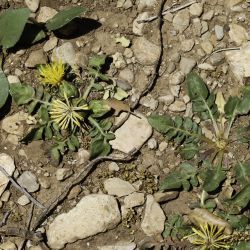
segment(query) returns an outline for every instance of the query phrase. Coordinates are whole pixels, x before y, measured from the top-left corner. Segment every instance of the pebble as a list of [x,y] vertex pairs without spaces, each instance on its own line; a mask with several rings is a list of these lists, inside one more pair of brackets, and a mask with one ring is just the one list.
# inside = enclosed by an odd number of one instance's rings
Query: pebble
[[190,97],[188,95],[184,95],[182,98],[185,104],[189,103],[190,101]]
[[140,104],[144,106],[145,107],[149,108],[154,111],[155,110],[157,109],[159,103],[158,100],[157,100],[151,97],[153,96],[150,95],[149,95],[142,97],[140,100]]
[[166,150],[168,146],[168,143],[165,141],[164,141],[160,143],[159,146],[159,151],[162,152]]
[[20,69],[16,68],[14,73],[15,73],[16,76],[21,76],[23,73]]
[[[115,136],[116,136],[115,140],[110,141],[110,143],[113,149],[116,149],[121,151],[125,153],[129,153],[131,150],[135,149],[139,149],[150,137],[152,133],[152,128],[149,124],[146,118],[142,115],[138,113],[136,113],[137,115],[141,117],[141,118],[131,115],[125,123],[119,128],[115,131]],[[120,115],[120,120],[125,114],[124,113]]]
[[116,82],[117,86],[126,91],[128,91],[132,89],[132,86],[125,80],[121,79],[117,78],[119,79],[116,79]]
[[73,170],[69,168],[60,168],[56,170],[56,178],[58,181],[62,181],[73,175]]
[[137,22],[148,18],[149,16],[148,12],[143,12],[142,14],[141,12],[133,22],[133,33],[136,35],[142,36],[143,34],[143,30],[145,23],[143,22],[139,23],[141,22]]
[[188,10],[186,9],[182,10],[181,10],[174,16],[173,21],[173,25],[176,30],[180,32],[181,32],[185,31],[188,27],[190,23],[190,15]]
[[14,75],[9,75],[8,77],[7,75],[7,79],[9,83],[9,84],[16,83],[20,83],[20,78],[19,80],[18,76]]
[[18,198],[17,203],[22,206],[24,206],[30,203],[30,201],[27,196],[23,195],[22,196]]
[[11,194],[9,190],[6,190],[6,192],[5,190],[1,196],[1,201],[6,202],[9,200]]
[[214,16],[214,10],[209,10],[209,11],[203,14],[202,19],[205,21],[210,21]]
[[196,65],[196,61],[194,59],[185,57],[182,57],[180,63],[180,68],[181,72],[185,75],[191,72],[192,70]]
[[43,50],[46,52],[53,50],[57,45],[58,41],[58,38],[56,37],[52,37],[47,41],[46,42],[43,47]]
[[150,138],[148,141],[148,148],[151,149],[156,149],[158,144],[157,143],[156,139],[154,138]]
[[149,8],[154,6],[157,2],[157,0],[139,0],[138,3],[138,11],[140,11],[144,9],[145,8]]
[[97,250],[134,250],[136,248],[136,244],[133,242],[127,242],[121,241],[123,242],[119,242],[113,245],[101,246],[97,247]]
[[224,53],[213,53],[215,54],[211,55],[209,59],[210,61],[213,66],[217,66],[221,64],[223,61],[225,57]]
[[1,244],[0,245],[0,249],[3,250],[17,250],[17,249],[16,245],[12,242],[11,241],[7,241]]
[[235,42],[236,45],[239,46],[246,42],[248,37],[247,33],[245,28],[237,24],[230,24],[229,26],[230,28],[229,33],[230,39],[234,42]]
[[223,39],[224,35],[224,31],[223,26],[217,25],[215,25],[214,29],[215,31],[216,39],[219,41]]
[[144,232],[147,236],[154,236],[162,233],[164,229],[165,220],[166,218],[164,213],[159,204],[155,201],[153,196],[151,195],[147,195],[146,203],[145,207],[145,211],[144,216],[141,223],[141,227]]
[[158,98],[159,102],[161,102],[165,104],[165,105],[169,105],[173,103],[175,99],[173,95],[164,95],[166,96],[161,96]]
[[169,106],[169,110],[173,112],[181,112],[186,110],[186,104],[184,102],[177,100]]
[[114,66],[118,69],[122,69],[126,67],[126,62],[123,57],[122,53],[118,52],[116,52],[113,56],[112,54],[113,62]]
[[40,9],[40,10],[36,19],[38,23],[39,22],[42,23],[46,23],[49,19],[53,18],[58,12],[54,9],[49,7],[43,6]]
[[130,194],[124,198],[124,206],[127,208],[131,208],[143,205],[145,201],[144,194],[145,193],[141,193],[135,192],[131,194]]
[[30,68],[35,68],[37,65],[42,64],[46,64],[47,62],[47,57],[44,53],[42,49],[34,51],[32,51],[29,56],[25,63],[25,67]]
[[37,181],[37,177],[30,171],[24,171],[17,180],[18,184],[20,185],[27,190],[27,191],[32,193],[38,191],[39,187],[39,183]]
[[101,194],[91,194],[93,195],[88,195],[82,198],[78,204],[72,209],[69,212],[58,215],[50,224],[46,232],[49,246],[54,249],[59,249],[63,248],[66,243],[74,242],[79,239],[83,239],[114,228],[121,221],[121,217],[116,199],[112,196]]
[[130,59],[133,57],[133,52],[131,48],[125,48],[123,55],[127,58]]
[[25,0],[25,3],[29,9],[33,12],[36,12],[39,6],[40,2],[40,0]]
[[104,184],[104,189],[106,190],[109,195],[114,195],[118,197],[122,197],[130,194],[136,191],[134,187],[127,181],[125,181],[119,178],[113,177],[115,178],[110,178],[104,181],[103,186]]
[[47,189],[49,189],[51,185],[50,181],[47,179],[49,178],[41,177],[39,178],[39,182],[42,188]]
[[160,54],[160,46],[158,46],[147,40],[147,39],[143,37],[139,37],[134,39],[134,43],[132,46],[133,51],[136,58],[139,62],[140,63],[144,65],[152,65],[157,62],[158,59]]
[[179,86],[181,85],[170,85],[170,90],[171,94],[175,97],[179,97],[181,87]]
[[184,74],[181,72],[179,71],[171,75],[170,79],[169,80],[169,84],[172,85],[180,85],[183,81],[184,83],[185,78]]
[[177,52],[173,52],[172,54],[171,52],[170,59],[170,60],[176,63],[179,63],[181,59],[181,55]]
[[195,3],[191,5],[189,9],[191,15],[193,16],[200,17],[203,12],[203,4],[201,3]]
[[122,70],[121,70],[119,74],[119,78],[120,78],[128,82],[129,83],[133,83],[135,78],[134,73],[131,69],[127,68],[126,68]]
[[153,194],[155,195],[153,195],[156,202],[160,203],[169,201],[174,199],[178,197],[179,193],[180,192],[174,191],[170,191],[168,192],[157,192]]
[[205,41],[201,43],[200,44],[202,48],[205,52],[207,54],[211,54],[213,51],[213,46],[211,42],[209,41]]
[[116,172],[120,170],[120,169],[117,163],[115,162],[111,162],[108,166],[109,171],[112,172]]
[[69,200],[77,198],[77,197],[81,192],[82,190],[80,185],[76,185],[78,186],[74,186],[70,191],[67,197]]
[[123,4],[123,8],[126,10],[132,7],[133,5],[132,1],[130,0],[125,0],[125,3]]
[[191,51],[195,44],[195,43],[194,39],[185,39],[187,40],[183,40],[181,43],[181,47],[182,51],[187,52]]
[[81,148],[80,148],[77,153],[76,156],[76,165],[79,166],[85,164],[89,161],[90,155],[89,151],[85,149]]
[[166,71],[170,74],[175,71],[176,67],[174,63],[170,61],[168,64]]
[[204,70],[210,71],[214,71],[215,69],[215,67],[210,64],[206,63],[200,63],[202,64],[198,64],[198,68]]

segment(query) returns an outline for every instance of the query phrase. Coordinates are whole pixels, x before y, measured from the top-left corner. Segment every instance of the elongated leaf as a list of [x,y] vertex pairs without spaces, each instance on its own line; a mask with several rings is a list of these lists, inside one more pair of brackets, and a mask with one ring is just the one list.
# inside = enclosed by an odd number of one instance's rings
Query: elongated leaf
[[234,249],[235,250],[245,250],[250,249],[250,242],[241,241],[241,243],[240,241]]
[[110,145],[105,138],[101,137],[102,138],[98,138],[94,140],[93,140],[90,146],[90,151],[91,155],[90,158],[92,159],[98,157],[96,156],[101,156],[108,155],[111,150],[111,146]]
[[182,187],[182,179],[178,173],[173,172],[169,174],[160,184],[160,190],[165,190],[178,189]]
[[3,107],[6,102],[9,95],[9,83],[5,75],[1,69],[0,70],[0,108]]
[[237,139],[241,142],[246,143],[250,143],[250,125],[246,127],[242,127],[238,128],[237,133]]
[[90,111],[91,109],[93,113],[93,117],[100,117],[104,115],[111,110],[111,108],[107,103],[105,100],[92,100],[89,105]]
[[250,183],[250,162],[243,162],[245,163],[238,162],[237,166],[235,168],[236,178],[239,183],[243,186],[248,185],[246,184]]
[[79,6],[77,7],[73,7],[62,11],[58,13],[46,23],[46,27],[49,31],[53,31],[58,29],[64,26],[74,19],[74,18],[78,17],[81,13],[85,11],[85,8]]
[[35,95],[35,91],[34,90],[31,86],[19,83],[12,83],[10,86],[10,92],[12,97],[17,105],[21,105],[29,103]]
[[187,143],[189,144],[185,144],[183,148],[180,149],[180,154],[184,159],[189,160],[193,158],[199,151],[199,148],[197,144],[195,143]]
[[21,36],[24,29],[26,23],[30,14],[30,10],[27,8],[22,8],[13,10],[10,9],[0,14],[0,28],[1,26],[0,33],[0,45],[2,45],[4,49],[7,49],[12,47],[17,43]]
[[237,114],[238,110],[237,109],[239,102],[240,101],[238,97],[234,96],[230,96],[226,104],[225,105],[224,109],[226,117],[231,119],[233,117]]
[[89,66],[92,67],[99,69],[104,65],[106,60],[106,56],[102,55],[96,55],[92,57],[91,57],[89,61]]

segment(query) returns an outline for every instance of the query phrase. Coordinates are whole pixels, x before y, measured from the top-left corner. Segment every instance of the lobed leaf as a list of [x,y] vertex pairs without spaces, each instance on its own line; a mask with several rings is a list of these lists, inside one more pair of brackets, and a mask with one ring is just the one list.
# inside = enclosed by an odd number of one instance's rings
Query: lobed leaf
[[235,172],[237,181],[243,186],[247,185],[250,181],[250,162],[246,162],[242,163],[243,162],[238,162],[238,163],[235,167]]
[[3,107],[6,102],[9,95],[9,83],[5,75],[1,69],[0,70],[0,108]]
[[14,83],[10,85],[10,93],[13,99],[17,105],[21,105],[29,103],[35,95],[35,91],[31,86],[24,84],[18,83]]

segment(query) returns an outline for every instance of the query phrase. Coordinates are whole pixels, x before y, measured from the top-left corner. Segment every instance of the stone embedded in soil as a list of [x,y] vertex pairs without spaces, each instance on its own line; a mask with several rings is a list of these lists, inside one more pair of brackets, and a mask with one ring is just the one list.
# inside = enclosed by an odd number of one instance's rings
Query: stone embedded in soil
[[213,50],[213,46],[211,42],[209,41],[205,41],[201,43],[200,42],[201,47],[206,53],[207,54],[211,54]]
[[[128,68],[124,68],[126,69],[121,70],[119,74],[119,78],[121,78],[123,80],[127,81],[129,83],[133,83],[134,81],[134,74],[132,70]],[[131,90],[131,85],[130,88]]]
[[140,11],[144,9],[144,8],[153,7],[157,2],[157,0],[139,0],[138,3],[138,10]]
[[203,12],[203,4],[201,3],[195,3],[191,5],[189,9],[190,10],[190,14],[193,16],[197,16],[197,17],[201,16],[201,15]]
[[62,249],[66,243],[70,243],[74,242],[79,239],[83,239],[98,234],[96,233],[104,232],[115,227],[121,220],[121,217],[117,202],[115,198],[111,196],[102,194],[94,194],[83,197],[77,205],[67,213],[59,214],[49,226],[47,232],[48,243],[51,248],[56,249]]
[[55,9],[48,7],[45,6],[41,7],[37,17],[36,20],[37,18],[37,22],[45,23],[46,22],[53,17],[58,13]]
[[232,11],[236,10],[236,11],[241,9],[237,8],[237,5],[243,2],[245,0],[228,0],[226,1],[225,2],[225,7]]
[[141,64],[146,65],[152,65],[157,62],[158,59],[160,54],[160,46],[156,45],[145,38],[143,37],[139,37],[134,39],[134,42],[132,47],[134,54],[136,58]]
[[140,23],[140,21],[148,18],[149,16],[148,12],[143,12],[142,14],[141,12],[133,22],[133,33],[136,35],[142,36],[143,34],[143,30],[145,23],[143,22]]
[[210,71],[214,71],[215,69],[215,67],[207,63],[201,63],[203,64],[198,64],[198,68],[204,70]]
[[76,156],[76,165],[79,166],[83,164],[85,164],[89,161],[90,155],[89,151],[82,148],[80,148],[77,153]]
[[172,85],[178,85],[182,83],[182,81],[183,83],[185,79],[185,75],[181,72],[179,72],[181,71],[177,72],[171,75],[169,80],[169,84]]
[[173,24],[174,28],[180,32],[181,32],[185,31],[188,27],[190,23],[190,15],[188,9],[183,9],[185,10],[181,10],[174,16],[173,20]]
[[215,30],[216,39],[219,41],[223,39],[224,35],[224,31],[223,26],[217,25],[216,24],[214,28]]
[[1,244],[0,245],[0,249],[3,250],[17,250],[18,249],[15,244],[16,243],[14,243],[10,241],[7,241]]
[[122,69],[126,67],[126,62],[123,57],[122,53],[118,52],[116,52],[113,56],[112,54],[113,62],[113,63],[117,69]]
[[143,205],[145,200],[144,195],[144,193],[139,193],[135,192],[131,194],[130,194],[124,198],[124,206],[127,208],[131,208]]
[[130,194],[136,191],[134,187],[127,181],[125,181],[119,178],[113,177],[115,178],[110,178],[104,181],[103,186],[104,184],[104,189],[106,190],[109,195],[114,195],[118,197],[122,197]]
[[25,67],[31,68],[35,68],[37,65],[42,64],[46,64],[47,62],[47,57],[44,53],[42,49],[34,51],[32,51],[29,56],[25,63]]
[[52,61],[61,61],[70,65],[71,66],[77,65],[76,64],[76,53],[73,44],[70,42],[65,42],[60,46],[54,49],[52,55]]
[[24,188],[29,192],[36,192],[39,188],[39,183],[37,181],[37,177],[30,171],[24,171],[17,180],[18,184],[22,186]]
[[184,102],[177,100],[169,106],[169,110],[173,112],[181,112],[186,110],[186,104]]
[[142,220],[141,227],[145,234],[149,236],[152,236],[163,233],[165,221],[166,218],[164,213],[159,204],[155,201],[153,196],[148,194],[145,207],[145,212],[144,216]]
[[206,21],[208,21],[212,19],[214,15],[214,10],[209,10],[209,11],[203,14],[202,19]]
[[97,247],[98,249],[99,250],[134,250],[136,248],[136,244],[133,242],[119,242],[113,245],[101,246]]
[[[110,143],[113,149],[116,149],[121,151],[125,153],[129,153],[132,150],[141,148],[144,143],[148,140],[152,133],[152,128],[149,124],[146,118],[142,115],[138,113],[136,114],[141,117],[139,118],[133,115],[130,115],[127,121],[119,128],[115,131],[115,136],[116,136],[115,140],[110,141]],[[120,117],[120,118],[125,117],[123,116],[127,114],[122,113]]]
[[[14,160],[8,154],[2,153],[0,155],[0,165],[11,177],[14,172],[15,170]],[[1,171],[0,173],[0,196],[2,195],[9,182],[9,180]]]
[[140,104],[144,106],[145,107],[149,108],[154,111],[155,110],[157,109],[159,101],[158,103],[158,100],[156,100],[150,95],[149,95],[142,97],[140,100]]
[[210,61],[213,66],[217,66],[221,64],[223,61],[225,57],[226,56],[222,53],[215,53],[211,55],[209,59]]
[[248,38],[248,36],[247,32],[245,28],[237,24],[230,24],[229,26],[230,28],[229,35],[232,41],[234,41],[237,46],[239,46],[246,42]]
[[158,98],[159,102],[161,102],[168,106],[169,105],[173,103],[175,99],[176,98],[172,95],[164,95],[166,96],[161,96]]
[[46,42],[43,47],[43,49],[46,53],[47,52],[54,49],[57,45],[58,41],[58,38],[56,37],[52,37],[47,41]]
[[7,77],[9,84],[16,83],[20,83],[20,78],[19,80],[18,76],[14,75],[11,75],[7,76]]
[[179,193],[180,192],[174,191],[171,191],[167,192],[158,192],[154,193],[154,196],[153,194],[155,201],[160,203],[169,201],[174,199],[178,197]]
[[24,206],[30,203],[30,201],[28,197],[24,195],[22,195],[22,196],[18,198],[17,203],[22,206]]
[[25,0],[25,3],[28,8],[33,12],[36,12],[39,6],[40,2],[40,0]]
[[191,51],[195,44],[195,43],[194,39],[185,39],[187,40],[183,40],[181,43],[181,48],[184,52],[188,52]]
[[194,59],[185,57],[182,57],[180,63],[180,69],[182,73],[186,75],[186,74],[190,73],[195,66],[196,65],[196,61]]
[[73,174],[73,170],[70,168],[59,168],[58,170],[57,168],[56,174],[56,178],[58,181],[62,181],[69,177]]

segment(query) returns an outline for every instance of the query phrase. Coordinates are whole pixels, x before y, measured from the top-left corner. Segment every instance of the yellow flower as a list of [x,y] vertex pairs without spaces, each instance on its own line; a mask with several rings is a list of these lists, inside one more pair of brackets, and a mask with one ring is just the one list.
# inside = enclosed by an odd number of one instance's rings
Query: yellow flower
[[205,223],[207,224],[201,225],[200,223],[199,228],[200,229],[192,228],[192,229],[194,233],[185,237],[184,236],[184,240],[186,237],[192,244],[201,246],[201,250],[205,250],[224,249],[228,249],[231,247],[230,246],[226,244],[225,240],[231,237],[229,235],[225,235],[223,234],[224,228],[222,227],[219,228],[217,225],[212,225]]
[[55,85],[59,85],[63,78],[65,70],[65,65],[61,62],[56,62],[56,61],[50,64],[43,65],[39,67],[40,80],[45,84]]
[[80,127],[81,126],[80,122],[83,121],[83,116],[78,112],[81,112],[89,109],[87,104],[86,104],[79,106],[74,106],[69,103],[68,97],[64,94],[65,99],[66,103],[58,99],[53,100],[51,106],[51,108],[49,112],[50,115],[52,120],[63,130],[68,128],[69,124],[70,124],[72,129],[76,126]]

